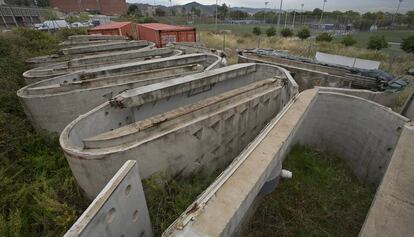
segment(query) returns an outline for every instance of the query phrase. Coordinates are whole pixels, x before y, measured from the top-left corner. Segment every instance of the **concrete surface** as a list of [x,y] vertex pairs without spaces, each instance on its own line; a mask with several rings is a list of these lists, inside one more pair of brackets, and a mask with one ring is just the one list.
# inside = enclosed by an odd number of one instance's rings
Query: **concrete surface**
[[65,128],[60,137],[60,142],[77,182],[89,198],[94,198],[101,189],[126,160],[138,160],[141,177],[146,178],[156,173],[163,173],[173,176],[177,174],[187,175],[199,170],[211,172],[228,164],[297,93],[297,85],[286,70],[275,66],[256,64],[238,64],[138,88],[125,92],[76,119]]
[[[239,230],[256,197],[264,185],[279,175],[285,158],[292,146],[298,143],[309,145],[339,153],[353,170],[356,175],[366,182],[380,183],[396,146],[412,147],[414,140],[405,139],[403,144],[398,143],[402,129],[407,124],[408,120],[380,105],[361,98],[342,94],[307,90],[301,94],[291,105],[286,107],[262,132],[235,160],[227,169],[236,165],[239,160],[244,160],[238,168],[211,194],[209,199],[195,201],[179,219],[165,232],[163,236],[232,236]],[[386,212],[375,216],[386,223]],[[193,209],[198,206],[195,214],[189,218],[189,210]],[[200,197],[206,196],[211,189],[209,188]],[[405,215],[396,213],[397,220]],[[414,232],[408,231],[406,236],[411,236]],[[217,185],[219,179],[209,187]],[[385,228],[394,229],[390,226]],[[406,228],[410,228],[409,224]]]
[[115,35],[71,35],[73,36],[69,36],[67,40],[59,44],[61,45],[59,46],[66,47],[80,46],[82,45],[95,44],[111,42],[118,41],[118,42],[125,41],[129,40],[129,38],[125,36]]
[[299,85],[301,91],[312,88],[316,86],[361,89],[366,89],[370,90],[378,87],[378,83],[375,78],[366,77],[350,73],[349,70],[316,64],[294,60],[287,59],[279,57],[263,56],[259,56],[254,53],[246,53],[239,55],[238,59],[239,63],[250,62],[271,63],[283,67],[291,72],[292,75]]
[[24,72],[23,75],[27,84],[32,84],[32,83],[77,71],[98,68],[100,67],[131,62],[135,62],[147,60],[181,55],[183,51],[168,49],[170,48],[164,48],[162,49],[151,49],[143,50],[141,49],[107,53],[98,55],[86,56],[80,58],[72,59],[66,62],[57,63],[35,68]]
[[173,57],[137,62],[114,65],[99,68],[76,72],[35,83],[27,86],[19,90],[17,94],[23,105],[26,114],[34,127],[39,130],[45,129],[50,132],[61,132],[65,126],[78,116],[111,99],[120,93],[130,89],[163,81],[185,75],[192,74],[220,66],[220,57],[215,55],[201,54],[192,54]]
[[103,189],[82,215],[67,232],[64,237],[109,237],[116,236],[133,237],[131,236],[149,237],[153,236],[150,219],[148,211],[136,161],[127,161],[119,170]]
[[407,100],[403,106],[401,112],[402,115],[407,117],[408,118],[412,120],[414,120],[414,91],[407,99]]
[[106,53],[110,51],[121,51],[139,49],[143,50],[153,48],[156,44],[143,40],[138,41],[116,42],[111,42],[102,44],[102,43],[64,48],[60,50],[58,54],[55,54],[37,57],[32,58],[27,60],[26,63],[32,68],[43,66],[56,63],[63,62],[76,58],[82,57],[88,55],[94,55]]
[[414,128],[411,124],[405,126],[388,168],[377,192],[369,212],[359,236],[362,237],[386,237],[390,236],[397,237],[414,236],[414,191],[413,187],[414,175],[414,151],[413,147],[414,135]]

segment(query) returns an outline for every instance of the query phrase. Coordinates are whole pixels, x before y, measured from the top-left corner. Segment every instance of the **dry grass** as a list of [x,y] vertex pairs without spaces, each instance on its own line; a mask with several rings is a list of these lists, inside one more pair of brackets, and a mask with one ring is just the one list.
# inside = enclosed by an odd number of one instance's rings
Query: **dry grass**
[[[295,37],[291,38],[273,37],[260,36],[260,37],[249,35],[241,36],[233,34],[227,34],[225,37],[225,50],[228,56],[229,63],[237,63],[237,51],[242,49],[255,48],[259,46],[262,48],[270,48],[280,50],[288,50],[291,55],[301,56],[310,58],[314,57],[317,51],[335,54],[372,60],[376,60],[381,61],[381,68],[397,75],[404,75],[409,68],[414,68],[414,55],[411,55],[402,53],[396,56],[391,56],[384,52],[358,48],[354,47],[346,47],[339,43],[316,42],[313,40],[301,40]],[[212,48],[221,49],[223,48],[223,35],[210,32],[201,32],[201,42]]]

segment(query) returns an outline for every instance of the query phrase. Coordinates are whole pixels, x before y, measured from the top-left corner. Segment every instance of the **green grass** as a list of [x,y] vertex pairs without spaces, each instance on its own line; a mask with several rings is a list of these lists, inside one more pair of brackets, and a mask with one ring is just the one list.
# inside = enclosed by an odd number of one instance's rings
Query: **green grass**
[[[61,236],[77,219],[88,203],[82,196],[64,156],[60,149],[57,137],[49,134],[38,133],[33,129],[25,115],[16,95],[16,91],[24,85],[22,74],[27,69],[24,63],[25,59],[33,56],[42,55],[54,52],[57,48],[59,34],[53,35],[43,32],[18,28],[15,32],[0,34],[0,194],[0,236]],[[66,36],[69,32],[65,31]]]
[[247,227],[244,236],[254,237],[267,236],[357,236],[359,232],[374,196],[374,189],[359,182],[352,173],[338,156],[324,153],[307,147],[295,147],[284,163],[284,168],[293,172],[293,178],[281,181],[275,192],[262,198],[259,202],[258,208]]
[[218,174],[216,171],[215,173],[208,175],[201,173],[197,173],[189,177],[183,178],[176,178],[168,181],[164,176],[155,176],[143,181],[144,190],[149,211],[154,234],[154,236],[160,236],[167,227],[184,212],[187,207],[210,185]]

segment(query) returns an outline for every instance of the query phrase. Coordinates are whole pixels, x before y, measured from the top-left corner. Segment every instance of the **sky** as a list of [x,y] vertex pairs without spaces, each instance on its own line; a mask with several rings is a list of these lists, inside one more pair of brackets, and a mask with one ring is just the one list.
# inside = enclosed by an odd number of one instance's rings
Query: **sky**
[[[396,11],[399,0],[327,0],[325,9],[329,11],[338,10],[352,10],[361,12],[372,11],[385,11],[394,12]],[[218,0],[220,4],[225,3],[234,7],[244,7],[261,8],[265,6],[264,2],[269,1],[268,8],[279,8],[280,0],[239,0]],[[312,10],[315,8],[322,8],[323,0],[283,0],[283,9],[300,9],[303,2],[304,6],[304,10]],[[403,0],[401,5],[400,12],[404,13],[410,10],[414,10],[414,0]],[[182,5],[194,1],[194,0],[172,0],[172,5]],[[143,3],[154,4],[154,0],[126,0],[130,3]],[[216,0],[196,0],[198,2],[205,5],[211,5],[216,3]],[[164,5],[169,6],[169,0],[155,0],[156,5]]]

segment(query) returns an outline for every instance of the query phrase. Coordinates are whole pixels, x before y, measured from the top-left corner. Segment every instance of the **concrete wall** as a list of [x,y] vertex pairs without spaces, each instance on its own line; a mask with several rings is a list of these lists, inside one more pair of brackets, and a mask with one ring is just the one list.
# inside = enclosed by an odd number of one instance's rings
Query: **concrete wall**
[[135,161],[127,161],[119,170],[103,189],[78,220],[68,231],[64,236],[67,237],[84,237],[125,236],[123,237],[141,236],[152,237],[152,228],[139,173],[137,165]]
[[378,85],[376,79],[360,76],[355,74],[351,74],[349,70],[337,68],[293,60],[286,59],[278,57],[262,56],[257,56],[256,54],[248,53],[244,53],[243,55],[239,55],[238,60],[240,62],[252,62],[269,63],[281,66],[290,71],[299,85],[301,91],[312,88],[316,86],[349,88],[364,89],[375,89]]
[[214,55],[198,54],[192,55],[183,55],[170,58],[158,59],[140,62],[116,65],[72,73],[67,75],[57,77],[32,84],[19,90],[17,94],[23,105],[26,114],[35,128],[39,130],[44,129],[51,132],[58,132],[62,131],[64,127],[78,116],[86,112],[126,90],[182,76],[199,72],[203,70],[208,70],[212,67],[219,66],[220,58]]
[[401,113],[402,115],[407,117],[408,118],[412,120],[414,120],[414,91],[408,98],[404,105],[403,106]]
[[143,40],[139,41],[117,42],[103,43],[105,44],[100,43],[95,45],[88,45],[72,47],[63,49],[57,54],[35,57],[27,60],[26,63],[32,68],[43,66],[60,62],[64,62],[75,58],[79,58],[88,55],[94,55],[106,53],[110,51],[118,51],[127,50],[140,49],[144,50],[153,48],[156,44],[146,41]]
[[165,49],[132,50],[127,51],[115,52],[83,57],[74,59],[68,61],[35,68],[22,73],[28,85],[32,83],[77,71],[97,68],[109,65],[111,65],[148,60],[156,58],[162,58],[181,55],[182,51],[165,48]]
[[[262,132],[239,156],[234,163],[229,166],[225,172],[235,167],[232,173],[221,175],[227,178],[220,180],[216,180],[201,197],[210,197],[196,200],[189,208],[193,208],[196,202],[198,209],[194,212],[186,212],[165,232],[163,236],[231,236],[237,232],[245,218],[261,189],[267,182],[277,177],[282,167],[283,161],[293,145],[299,143],[316,146],[322,149],[328,149],[341,155],[360,178],[369,182],[380,183],[400,136],[402,129],[406,124],[408,120],[382,106],[361,98],[336,93],[320,92],[309,90],[303,93],[265,128]],[[409,146],[414,144],[404,144]]]
[[[121,99],[113,106],[108,102],[81,116],[66,127],[61,135],[60,142],[76,179],[89,198],[93,198],[122,164],[129,159],[138,160],[142,179],[156,173],[161,172],[172,175],[179,173],[186,175],[206,166],[210,172],[232,160],[249,142],[283,107],[297,92],[297,85],[284,69],[272,66],[251,64],[240,64],[228,67],[139,88],[120,95]],[[247,87],[266,82],[271,84],[248,90]],[[276,76],[277,80],[265,81]]]

